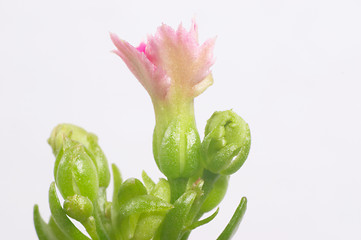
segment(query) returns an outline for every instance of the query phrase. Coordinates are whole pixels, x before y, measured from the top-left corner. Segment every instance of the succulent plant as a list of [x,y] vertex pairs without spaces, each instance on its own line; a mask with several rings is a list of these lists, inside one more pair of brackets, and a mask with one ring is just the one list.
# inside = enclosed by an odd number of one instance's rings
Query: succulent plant
[[[34,223],[39,240],[61,240],[65,239],[76,240],[90,239],[99,240],[187,240],[192,230],[214,220],[219,210],[214,211],[209,217],[200,220],[204,213],[211,211],[219,205],[226,193],[230,176],[240,169],[248,156],[251,140],[248,124],[232,110],[215,112],[207,122],[204,139],[201,141],[196,125],[194,111],[194,98],[203,92],[214,82],[210,68],[214,64],[213,49],[216,38],[211,38],[202,44],[198,43],[198,25],[193,21],[189,32],[181,25],[175,30],[164,24],[160,26],[154,36],[149,36],[147,41],[135,47],[111,33],[111,38],[116,47],[115,53],[121,57],[124,62],[150,95],[154,107],[156,123],[153,136],[153,155],[158,168],[166,176],[155,183],[143,170],[142,179],[130,178],[123,181],[119,170],[114,163],[112,167],[114,188],[111,201],[106,198],[106,191],[110,182],[110,171],[106,157],[99,145],[97,136],[77,126],[69,124],[61,124],[54,128],[48,141],[55,155],[54,174],[55,181],[49,187],[49,201],[51,216],[47,223],[40,216],[38,205],[34,206]],[[217,239],[222,240],[231,239],[237,228],[246,210],[247,199],[243,197],[231,220]],[[88,234],[83,233],[72,222],[77,221],[83,225]],[[64,199],[63,205],[56,194],[56,187]]]

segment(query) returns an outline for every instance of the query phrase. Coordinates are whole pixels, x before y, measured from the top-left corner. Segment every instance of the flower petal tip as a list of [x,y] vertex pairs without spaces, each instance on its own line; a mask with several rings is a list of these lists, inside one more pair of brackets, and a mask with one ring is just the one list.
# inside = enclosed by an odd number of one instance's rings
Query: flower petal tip
[[112,41],[117,48],[113,52],[121,57],[128,67],[147,90],[153,99],[154,97],[164,99],[172,89],[183,92],[182,94],[191,97],[197,96],[201,93],[213,83],[210,68],[214,63],[213,50],[216,41],[216,37],[209,39],[200,45],[198,42],[198,26],[194,18],[188,32],[181,23],[176,30],[163,23],[157,30],[154,35],[148,35],[147,42],[141,42],[138,47],[134,47],[127,42],[120,39],[115,33],[109,33]]

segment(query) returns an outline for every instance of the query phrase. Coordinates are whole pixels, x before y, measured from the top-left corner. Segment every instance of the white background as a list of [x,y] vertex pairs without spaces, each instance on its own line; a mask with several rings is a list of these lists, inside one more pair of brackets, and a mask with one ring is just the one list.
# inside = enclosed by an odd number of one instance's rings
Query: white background
[[0,219],[1,239],[37,239],[31,218],[33,205],[37,202],[45,219],[49,217],[47,190],[53,178],[52,170],[54,158],[46,141],[53,127],[62,122],[74,123],[97,134],[109,161],[119,166],[125,178],[139,177],[143,168],[155,179],[162,176],[152,158],[151,143],[154,120],[152,105],[146,92],[132,75],[120,58],[110,52],[114,48],[108,36],[109,30],[136,45],[163,22],[175,27],[181,22],[188,28],[194,15],[199,25],[199,35],[202,42],[208,38],[218,36],[215,50],[216,62],[213,67],[214,85],[196,99],[197,123],[202,136],[206,121],[215,110],[233,109],[249,123],[252,134],[252,148],[247,162],[231,179],[229,192],[221,205],[220,213],[213,222],[195,231],[190,239],[215,239],[225,226],[242,196],[247,196],[249,201],[247,213],[234,239],[256,240],[271,239],[279,240],[338,239],[361,240],[361,113],[361,2],[357,0],[314,0],[292,1],[280,0],[202,1],[120,0],[116,1],[74,0],[53,1],[47,0],[0,0]]

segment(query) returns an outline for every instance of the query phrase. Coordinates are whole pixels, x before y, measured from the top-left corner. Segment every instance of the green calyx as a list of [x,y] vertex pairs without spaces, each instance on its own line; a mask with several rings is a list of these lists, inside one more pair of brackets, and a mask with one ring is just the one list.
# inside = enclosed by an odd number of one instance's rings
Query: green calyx
[[250,150],[251,138],[248,124],[239,116],[231,110],[223,111],[215,112],[207,122],[205,130],[205,137],[202,143],[201,154],[202,152],[202,161],[205,168],[213,172],[228,175],[235,173],[242,166],[246,159]]
[[195,123],[193,105],[193,100],[189,101],[186,101],[179,104],[161,104],[155,105],[156,123],[153,136],[153,152],[156,163],[161,172],[171,179],[180,178],[188,178],[194,175],[201,168],[200,159],[200,153],[201,141]]

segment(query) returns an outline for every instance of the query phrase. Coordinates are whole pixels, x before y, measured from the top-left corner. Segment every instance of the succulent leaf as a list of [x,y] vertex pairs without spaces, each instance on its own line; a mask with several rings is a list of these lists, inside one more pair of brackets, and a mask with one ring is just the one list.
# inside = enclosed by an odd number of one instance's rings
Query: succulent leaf
[[242,221],[244,215],[246,211],[247,205],[247,199],[244,197],[243,197],[240,202],[240,203],[235,211],[235,212],[226,227],[221,234],[217,239],[218,240],[230,240],[233,236],[237,230],[241,221]]
[[55,183],[54,182],[50,185],[49,192],[49,198],[50,210],[55,222],[64,233],[66,235],[71,239],[74,240],[91,240],[86,236],[79,230],[73,224],[66,215],[60,204],[60,202],[57,196],[55,187]]
[[185,231],[185,227],[184,225],[187,219],[187,216],[192,207],[193,203],[197,196],[197,192],[194,190],[188,190],[173,204],[174,208],[169,211],[164,220],[162,227],[160,236],[160,240],[179,239],[183,235]]
[[38,205],[35,205],[33,211],[33,216],[34,224],[38,238],[40,239],[38,240],[58,240],[54,234],[52,230],[46,223],[42,218],[39,211]]

